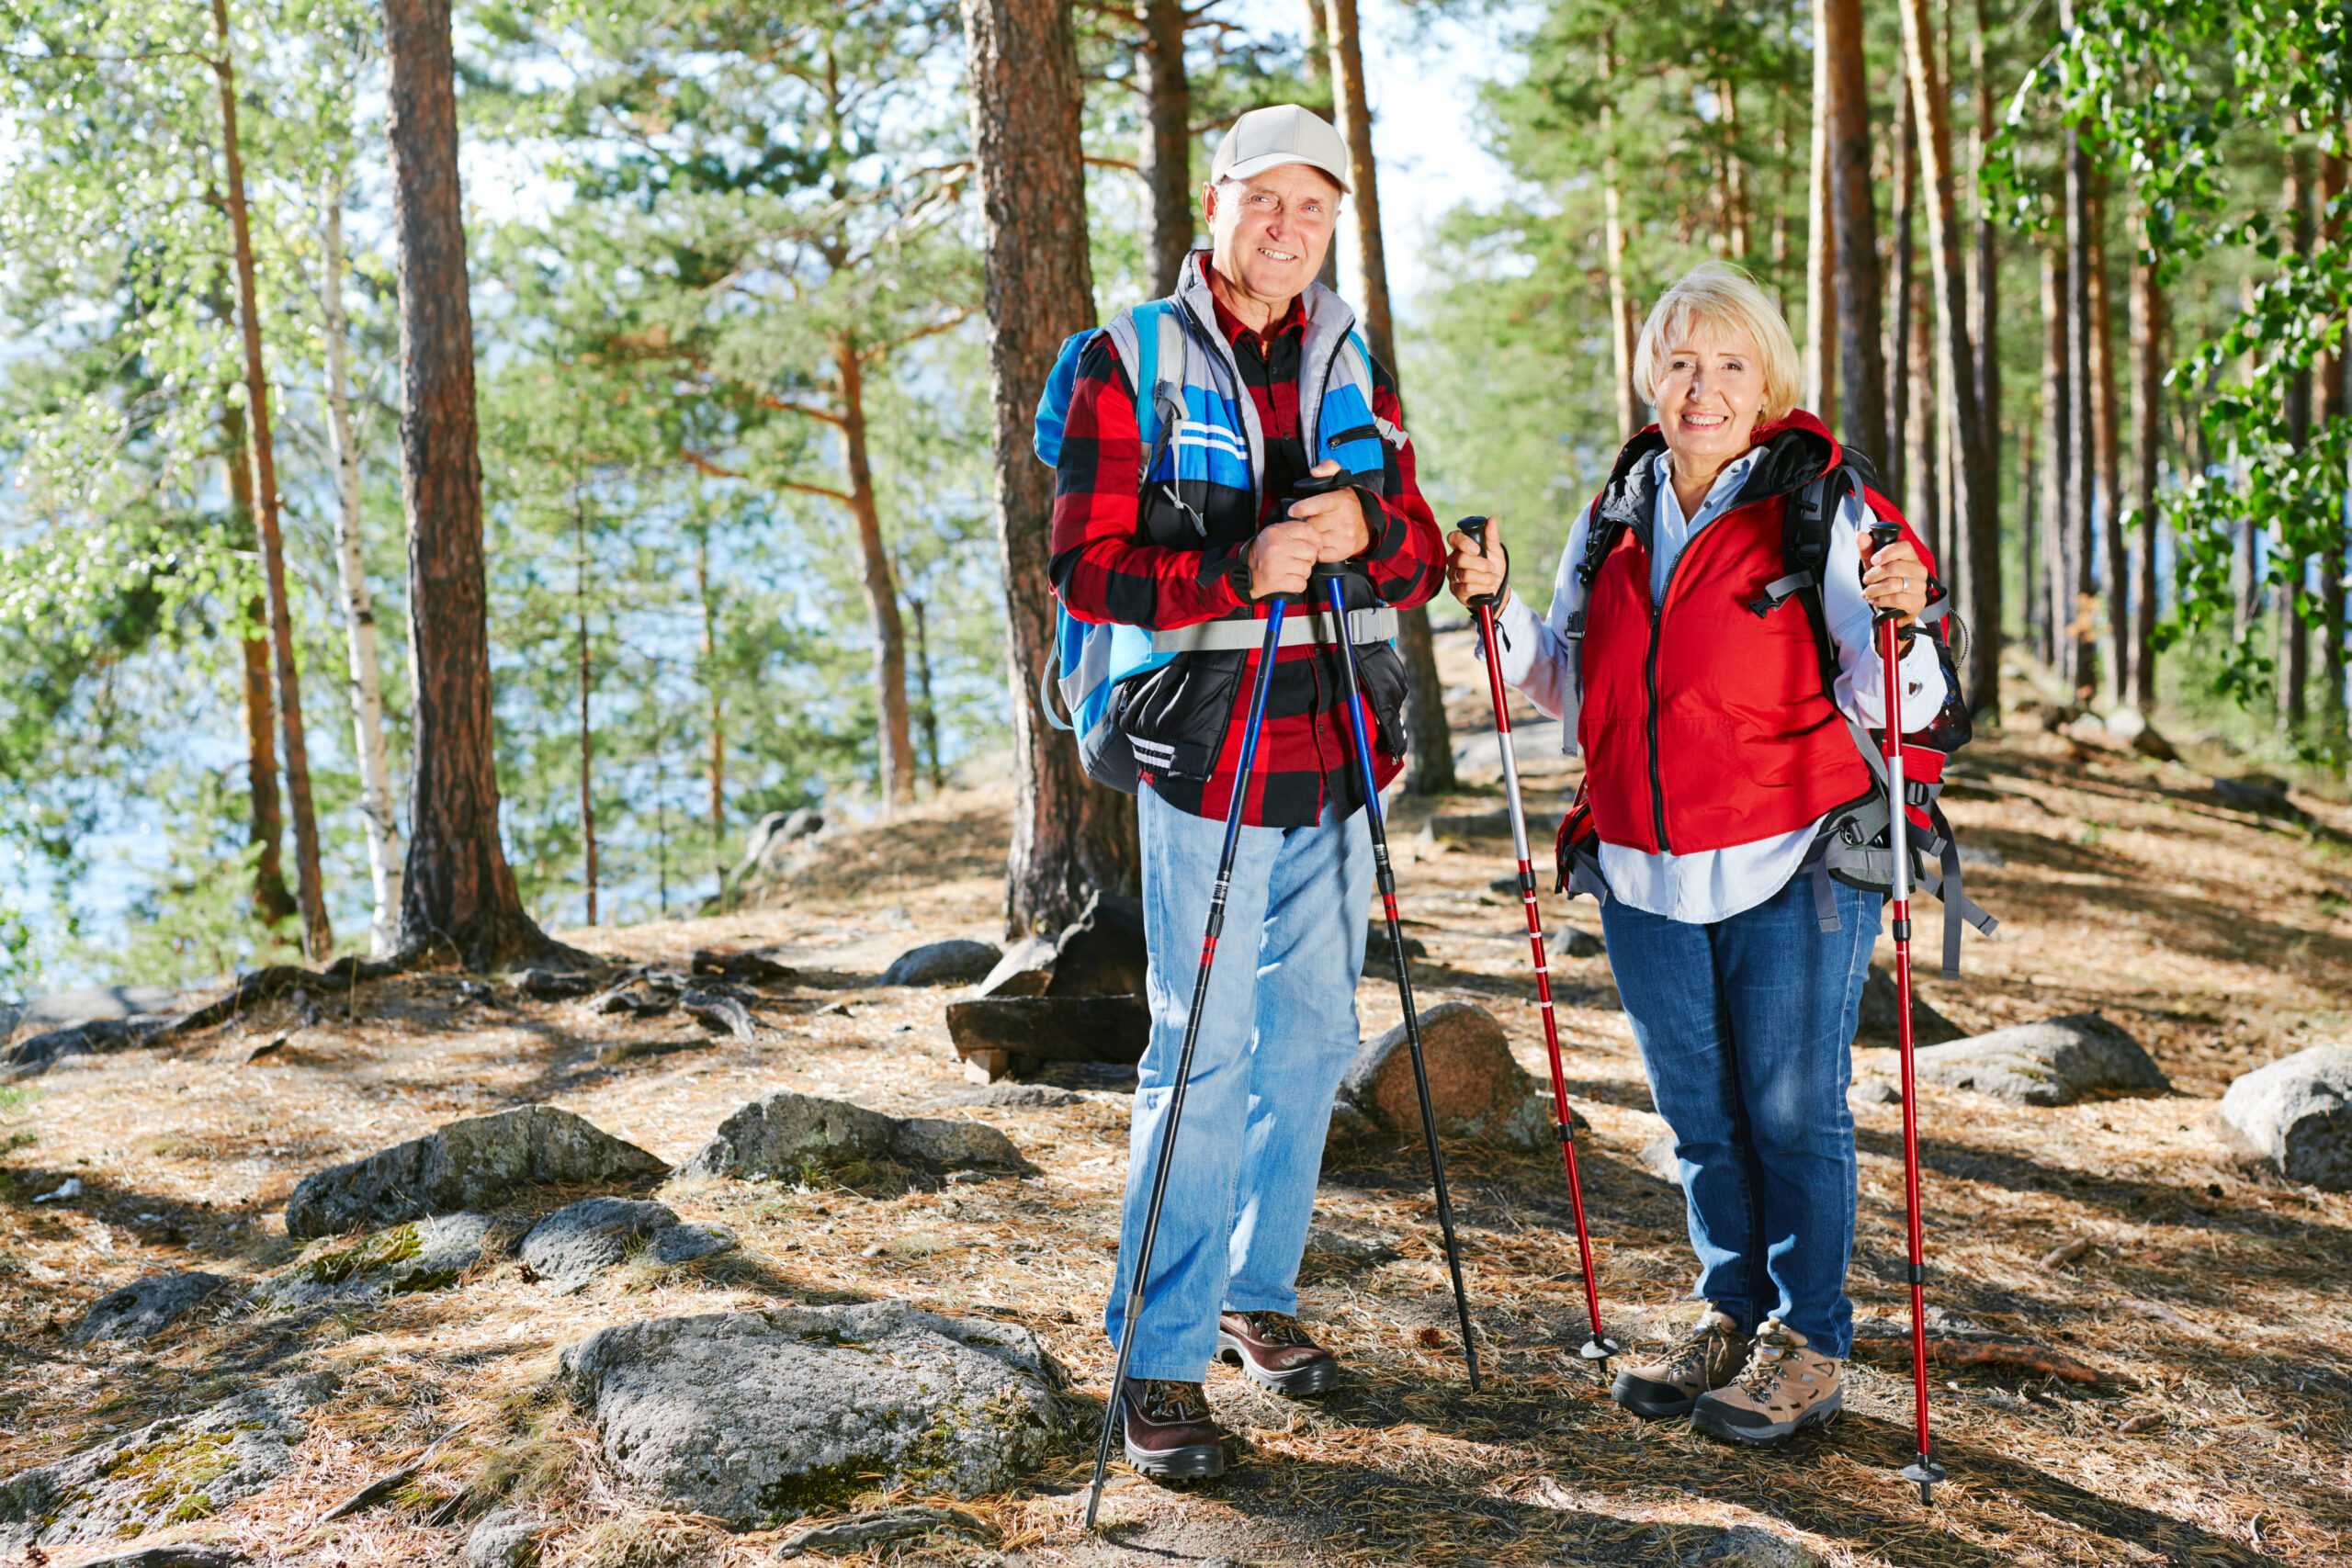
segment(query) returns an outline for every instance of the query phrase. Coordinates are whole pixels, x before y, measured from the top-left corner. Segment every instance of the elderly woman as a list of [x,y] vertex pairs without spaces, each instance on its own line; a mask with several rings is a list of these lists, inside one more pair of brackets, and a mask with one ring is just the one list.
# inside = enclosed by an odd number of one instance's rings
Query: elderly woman
[[1844,1291],[1857,1212],[1854,1126],[1846,1099],[1860,997],[1881,920],[1880,897],[1818,875],[1821,823],[1877,787],[1845,715],[1865,727],[1882,722],[1883,666],[1871,636],[1874,607],[1901,616],[1905,718],[1932,721],[1947,691],[1942,663],[1911,625],[1939,587],[1907,537],[1873,553],[1858,485],[1839,490],[1816,588],[1789,585],[1783,531],[1792,499],[1845,460],[1838,444],[1814,415],[1793,407],[1798,357],[1786,323],[1745,272],[1715,263],[1692,270],[1658,300],[1640,334],[1633,377],[1659,420],[1624,446],[1608,485],[1573,526],[1544,618],[1506,589],[1506,556],[1450,535],[1449,583],[1463,601],[1499,592],[1504,677],[1563,726],[1565,749],[1586,758],[1586,782],[1567,827],[1600,894],[1608,954],[1658,1110],[1673,1132],[1704,1313],[1657,1361],[1620,1372],[1611,1395],[1645,1418],[1689,1416],[1700,1430],[1750,1445],[1773,1445],[1836,1414],[1852,1313]]

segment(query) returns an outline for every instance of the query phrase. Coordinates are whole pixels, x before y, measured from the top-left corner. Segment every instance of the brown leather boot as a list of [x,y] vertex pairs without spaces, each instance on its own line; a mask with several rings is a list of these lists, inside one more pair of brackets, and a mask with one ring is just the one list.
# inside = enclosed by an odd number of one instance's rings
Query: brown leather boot
[[1730,1383],[1747,1361],[1753,1337],[1739,1331],[1734,1318],[1710,1306],[1695,1325],[1654,1362],[1620,1371],[1614,1381],[1611,1397],[1633,1413],[1652,1420],[1689,1415],[1700,1395]]
[[1249,1379],[1275,1393],[1296,1397],[1325,1392],[1336,1384],[1340,1366],[1332,1353],[1314,1343],[1295,1315],[1274,1312],[1225,1312],[1219,1318],[1218,1348],[1219,1358],[1237,1364]]
[[1746,1365],[1732,1383],[1700,1395],[1692,1410],[1693,1427],[1713,1436],[1750,1446],[1775,1446],[1807,1427],[1827,1423],[1842,1406],[1842,1363],[1811,1349],[1804,1336],[1770,1318],[1759,1328]]
[[1214,1421],[1201,1382],[1128,1379],[1120,1397],[1125,1458],[1139,1473],[1160,1479],[1212,1478],[1224,1473],[1223,1430]]

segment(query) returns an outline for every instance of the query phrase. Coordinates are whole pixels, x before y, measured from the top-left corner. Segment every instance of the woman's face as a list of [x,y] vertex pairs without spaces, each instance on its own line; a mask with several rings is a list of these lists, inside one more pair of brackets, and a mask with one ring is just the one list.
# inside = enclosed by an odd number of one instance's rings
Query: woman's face
[[1761,356],[1749,338],[1715,323],[1692,319],[1664,344],[1653,379],[1662,434],[1679,468],[1703,474],[1742,455],[1749,448],[1766,390]]

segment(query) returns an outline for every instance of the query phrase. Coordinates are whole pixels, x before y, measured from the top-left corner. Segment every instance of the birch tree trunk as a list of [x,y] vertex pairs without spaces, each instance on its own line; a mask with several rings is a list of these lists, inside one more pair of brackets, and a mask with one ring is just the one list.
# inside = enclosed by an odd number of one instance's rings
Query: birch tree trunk
[[1145,100],[1139,137],[1138,169],[1146,192],[1145,258],[1154,298],[1173,293],[1194,237],[1194,204],[1191,175],[1191,94],[1184,56],[1187,17],[1182,0],[1136,0],[1136,15],[1143,35],[1136,63],[1136,78]]
[[324,901],[318,833],[310,776],[279,520],[267,382],[263,359],[254,267],[238,126],[234,70],[225,0],[211,0],[217,50],[214,64],[221,117],[226,192],[234,253],[247,397],[255,519],[259,528],[277,682],[278,719],[284,745],[284,772],[295,837],[297,887],[305,955],[322,963],[333,953],[334,937]]
[[347,324],[343,304],[345,262],[341,210],[345,186],[338,176],[325,190],[322,315],[327,377],[327,413],[338,501],[337,554],[341,604],[345,624],[349,685],[371,887],[370,954],[383,960],[395,950],[401,894],[401,840],[394,807],[384,728],[379,639],[365,565],[358,452],[352,418],[347,364]]
[[842,446],[863,565],[863,582],[875,639],[875,665],[879,720],[880,796],[887,810],[912,803],[916,774],[906,693],[906,647],[894,573],[881,529],[869,458],[866,420],[863,398],[863,367],[855,337],[844,333],[835,344],[835,362],[840,380]]
[[1053,478],[1030,451],[1035,401],[1065,336],[1096,322],[1086,232],[1080,86],[1068,0],[962,0],[974,151],[978,171],[994,433],[994,492],[1008,626],[1008,682],[1017,784],[1005,909],[1008,936],[1059,928],[1077,918],[1094,889],[1130,893],[1137,886],[1139,855],[1133,803],[1087,778],[1074,745],[1049,726],[1039,708],[1038,682],[1051,650],[1055,616],[1048,579]]
[[[1937,317],[1939,379],[1948,390],[1954,452],[1951,466],[1951,536],[1966,540],[1972,576],[1981,581],[1997,571],[1997,539],[1992,476],[1985,463],[1983,413],[1977,403],[1972,349],[1967,333],[1965,287],[1955,200],[1948,99],[1941,82],[1925,0],[1901,0],[1902,24],[1917,130]],[[1997,672],[2001,627],[1977,623],[1969,670],[1962,672],[1966,699],[1973,708],[1998,708]]]
[[[1338,127],[1349,148],[1356,239],[1356,302],[1372,351],[1401,387],[1401,374],[1395,346],[1377,192],[1377,180],[1355,0],[1328,0],[1327,25]],[[1426,604],[1399,610],[1397,644],[1408,673],[1407,724],[1411,743],[1402,786],[1406,793],[1423,795],[1445,793],[1456,787],[1450,730]]]
[[401,314],[402,488],[410,558],[410,660],[415,703],[411,828],[399,946],[406,954],[449,949],[478,970],[554,947],[524,910],[501,842],[486,609],[487,597],[470,310],[458,170],[449,0],[383,0],[388,130]]

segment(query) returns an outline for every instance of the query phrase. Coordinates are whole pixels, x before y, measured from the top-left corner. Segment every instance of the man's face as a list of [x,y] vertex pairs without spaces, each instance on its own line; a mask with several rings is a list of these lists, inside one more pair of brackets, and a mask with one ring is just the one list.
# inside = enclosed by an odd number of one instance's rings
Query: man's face
[[1321,269],[1337,220],[1342,192],[1323,172],[1305,164],[1285,164],[1241,180],[1204,186],[1202,209],[1212,236],[1212,265],[1230,283],[1261,300],[1285,300],[1300,293]]

